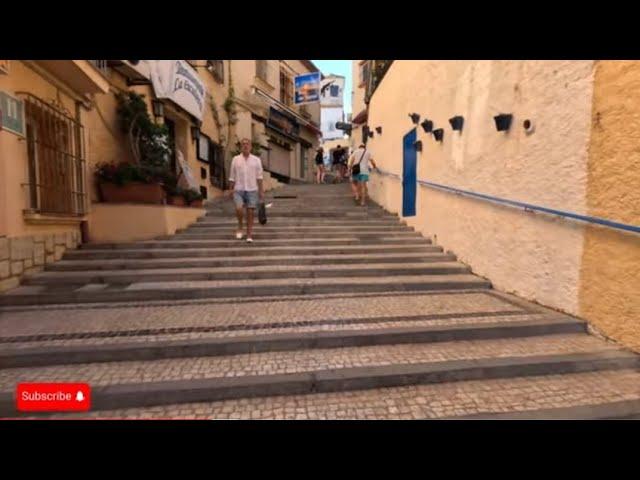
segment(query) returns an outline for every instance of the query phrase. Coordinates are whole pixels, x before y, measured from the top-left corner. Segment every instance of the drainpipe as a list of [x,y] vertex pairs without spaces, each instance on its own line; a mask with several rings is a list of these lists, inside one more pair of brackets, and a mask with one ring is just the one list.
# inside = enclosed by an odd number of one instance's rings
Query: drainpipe
[[[76,154],[79,165],[76,165],[75,172],[76,184],[75,188],[82,186],[82,190],[85,194],[83,197],[75,199],[85,219],[81,221],[80,225],[81,243],[87,243],[89,235],[88,228],[88,222],[86,218],[88,207],[89,189],[89,185],[86,173],[87,165],[86,156],[86,146],[82,132],[79,128],[76,132]],[[75,118],[77,123],[82,126],[82,108],[86,108],[85,102],[76,99],[75,104]]]

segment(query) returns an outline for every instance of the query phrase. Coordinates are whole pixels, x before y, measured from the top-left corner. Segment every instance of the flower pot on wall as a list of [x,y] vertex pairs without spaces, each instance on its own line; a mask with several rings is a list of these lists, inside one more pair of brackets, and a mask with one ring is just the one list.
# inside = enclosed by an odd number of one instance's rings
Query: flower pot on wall
[[186,206],[186,202],[183,196],[181,195],[172,195],[168,197],[168,204],[175,206]]
[[160,183],[151,184],[147,184],[139,182],[134,182],[128,183],[122,186],[114,183],[101,182],[99,185],[102,198],[105,203],[131,203],[154,204],[163,204],[165,199],[165,192]]

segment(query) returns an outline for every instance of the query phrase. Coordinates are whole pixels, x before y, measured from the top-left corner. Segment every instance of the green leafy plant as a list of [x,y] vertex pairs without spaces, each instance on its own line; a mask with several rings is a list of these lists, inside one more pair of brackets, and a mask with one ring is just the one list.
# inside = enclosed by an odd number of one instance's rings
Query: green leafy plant
[[162,182],[164,175],[163,170],[151,165],[141,165],[127,162],[123,162],[118,164],[112,163],[101,163],[96,166],[95,175],[99,182],[112,183],[122,186],[132,182],[151,183],[157,183]]
[[189,203],[203,199],[203,195],[197,190],[193,189],[189,189],[182,192],[186,202]]
[[178,196],[183,195],[184,191],[178,184],[178,177],[168,170],[163,176],[162,180],[163,186],[165,190],[169,196]]
[[118,104],[117,110],[122,131],[128,135],[130,146],[136,163],[150,165],[167,168],[172,148],[169,142],[168,130],[166,126],[154,123],[150,116],[143,96],[134,92],[118,93],[116,96]]

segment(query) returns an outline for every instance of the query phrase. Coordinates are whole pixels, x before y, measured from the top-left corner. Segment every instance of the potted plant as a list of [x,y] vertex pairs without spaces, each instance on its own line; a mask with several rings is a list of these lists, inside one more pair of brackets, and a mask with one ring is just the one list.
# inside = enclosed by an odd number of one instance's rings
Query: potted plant
[[189,189],[184,191],[184,196],[185,200],[189,206],[194,207],[203,207],[203,198],[202,194],[198,191],[194,189]]
[[163,125],[156,125],[152,120],[148,112],[144,97],[134,92],[128,92],[116,95],[118,103],[117,112],[120,118],[121,128],[128,138],[133,160],[119,163],[100,164],[95,173],[103,201],[120,203],[124,202],[141,203],[163,204],[165,200],[165,191],[163,187],[163,180],[168,173],[171,149],[169,145],[167,128]]
[[124,162],[119,164],[105,163],[97,165],[95,173],[103,201],[110,203],[131,203],[160,204],[164,203],[165,193],[162,187],[160,175],[150,167]]
[[177,206],[185,206],[186,202],[184,194],[184,190],[178,184],[178,178],[173,173],[167,172],[163,181],[163,185],[167,196],[167,204]]

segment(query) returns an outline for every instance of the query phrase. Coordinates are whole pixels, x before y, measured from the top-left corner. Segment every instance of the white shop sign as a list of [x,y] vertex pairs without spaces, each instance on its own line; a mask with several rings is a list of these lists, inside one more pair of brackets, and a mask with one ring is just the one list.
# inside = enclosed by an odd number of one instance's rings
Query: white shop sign
[[128,64],[141,75],[151,80],[156,97],[170,99],[199,120],[203,118],[206,94],[206,88],[195,69],[185,60],[140,60],[133,64]]

